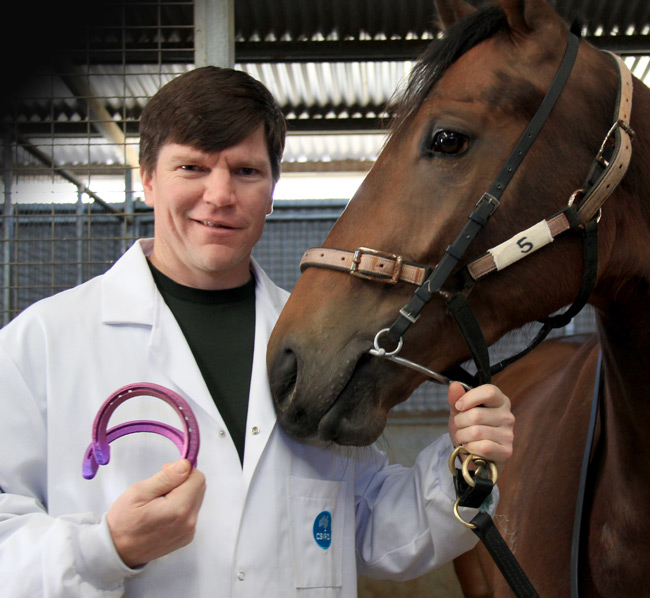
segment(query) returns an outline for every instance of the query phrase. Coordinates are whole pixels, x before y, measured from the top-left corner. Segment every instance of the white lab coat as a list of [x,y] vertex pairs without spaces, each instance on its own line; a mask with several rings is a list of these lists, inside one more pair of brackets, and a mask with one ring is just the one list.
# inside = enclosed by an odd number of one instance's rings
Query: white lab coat
[[[475,537],[453,519],[451,510],[453,491],[446,463],[450,443],[446,437],[424,451],[413,468],[386,467],[385,456],[374,448],[331,448],[294,442],[277,426],[266,375],[265,358],[267,339],[287,297],[256,264],[256,324],[254,358],[243,470],[237,453],[179,327],[155,286],[144,257],[153,244],[148,240],[137,242],[106,274],[33,306],[0,331],[0,538],[0,593],[8,598],[125,596],[141,598],[302,597],[356,597],[356,573],[396,579],[417,576],[475,545]],[[197,467],[206,475],[207,487],[194,542],[135,571],[125,566],[115,552],[104,516],[110,506],[131,484],[156,473],[164,463],[178,459],[178,451],[172,442],[155,434],[132,434],[111,444],[111,461],[90,481],[81,475],[82,456],[91,439],[91,424],[100,405],[118,387],[143,380],[172,388],[189,402],[197,418],[202,438]],[[175,412],[160,399],[137,397],[120,406],[109,423],[148,418],[181,427]],[[315,521],[326,510],[331,516],[331,541],[329,548],[321,548],[315,540]]]

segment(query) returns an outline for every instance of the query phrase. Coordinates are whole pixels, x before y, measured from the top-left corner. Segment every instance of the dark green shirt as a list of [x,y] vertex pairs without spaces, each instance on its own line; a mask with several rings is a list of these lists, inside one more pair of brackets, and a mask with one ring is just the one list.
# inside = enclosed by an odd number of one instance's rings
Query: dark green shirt
[[253,355],[255,324],[255,280],[252,275],[249,282],[238,288],[214,291],[192,288],[177,283],[160,272],[149,262],[150,269],[158,288],[177,321],[188,343],[214,401],[226,425],[243,462],[248,404]]

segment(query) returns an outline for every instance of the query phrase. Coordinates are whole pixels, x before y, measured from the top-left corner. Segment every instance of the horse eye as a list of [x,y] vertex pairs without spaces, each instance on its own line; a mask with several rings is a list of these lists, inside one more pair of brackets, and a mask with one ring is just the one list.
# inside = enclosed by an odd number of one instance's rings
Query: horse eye
[[424,145],[422,154],[431,156],[436,153],[448,155],[457,155],[466,151],[469,145],[469,137],[456,131],[448,130],[437,130],[432,134]]

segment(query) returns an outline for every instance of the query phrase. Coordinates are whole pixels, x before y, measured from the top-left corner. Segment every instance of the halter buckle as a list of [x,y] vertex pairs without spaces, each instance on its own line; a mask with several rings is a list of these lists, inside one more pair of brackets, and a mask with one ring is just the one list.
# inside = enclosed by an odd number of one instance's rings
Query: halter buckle
[[[353,256],[352,263],[348,272],[353,276],[369,280],[380,280],[385,283],[392,284],[398,283],[402,271],[403,261],[403,257],[392,253],[380,251],[365,247],[358,247],[355,251]],[[395,262],[391,276],[384,278],[380,275],[366,274],[359,271],[360,263],[364,254],[372,255],[381,258],[387,259]]]

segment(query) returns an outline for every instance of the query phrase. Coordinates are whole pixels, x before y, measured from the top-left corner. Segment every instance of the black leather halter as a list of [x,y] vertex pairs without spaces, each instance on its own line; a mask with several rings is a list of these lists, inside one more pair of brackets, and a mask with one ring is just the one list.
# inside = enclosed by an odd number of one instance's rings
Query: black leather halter
[[[386,336],[396,343],[419,317],[423,308],[443,287],[472,243],[499,205],[500,199],[542,128],[561,93],[573,67],[578,52],[578,38],[570,32],[564,56],[557,72],[543,100],[511,154],[489,189],[479,200],[474,211],[469,216],[468,221],[452,245],[447,248],[443,257],[424,283],[417,289],[411,301],[400,310],[398,318],[386,332]],[[464,295],[455,295],[447,300],[447,307],[460,323],[461,330],[467,340],[476,336],[477,330],[473,316],[468,320],[468,307]],[[476,343],[471,343],[470,348],[478,370],[478,383],[485,383],[490,381],[489,357],[485,348]]]
[[[418,286],[411,301],[399,311],[399,316],[392,326],[377,333],[370,353],[416,370],[441,383],[449,383],[450,378],[397,355],[402,347],[402,336],[419,318],[423,307],[438,293],[445,298],[447,312],[454,318],[469,349],[477,368],[477,374],[472,376],[459,367],[449,371],[447,375],[460,381],[467,387],[490,382],[492,376],[536,347],[552,329],[566,325],[587,302],[596,283],[598,245],[597,226],[602,205],[625,175],[631,156],[631,142],[634,133],[628,124],[631,112],[632,80],[630,72],[620,58],[608,53],[617,63],[620,81],[614,115],[614,123],[606,135],[582,188],[573,193],[565,209],[508,240],[462,268],[457,267],[466,251],[498,206],[501,197],[547,119],[566,83],[577,55],[578,38],[571,32],[561,64],[545,97],[510,156],[489,189],[480,199],[457,238],[446,250],[435,269],[416,264],[394,254],[359,246],[354,252],[324,247],[307,249],[301,261],[301,271],[311,266],[343,271],[355,276],[391,284],[408,283]],[[583,279],[580,293],[570,308],[562,314],[541,320],[543,327],[530,345],[512,357],[490,367],[487,343],[466,298],[476,281],[495,271],[502,269],[551,242],[558,236],[569,230],[580,232],[583,242]],[[452,275],[463,282],[463,291],[452,295],[443,288]],[[397,348],[385,349],[380,342],[385,336]]]

